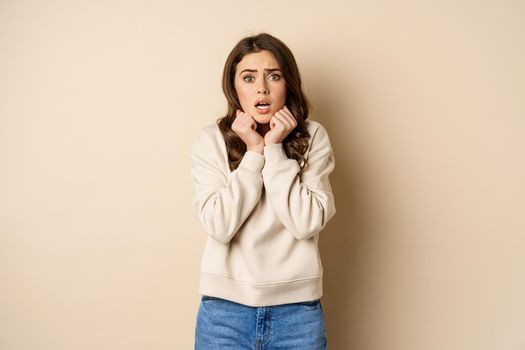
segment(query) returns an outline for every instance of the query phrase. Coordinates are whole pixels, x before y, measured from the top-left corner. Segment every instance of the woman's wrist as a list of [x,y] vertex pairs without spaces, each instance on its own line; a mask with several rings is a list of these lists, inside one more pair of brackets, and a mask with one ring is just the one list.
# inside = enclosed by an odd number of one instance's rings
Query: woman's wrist
[[257,152],[258,153],[263,154],[264,146],[264,144],[263,143],[259,143],[259,144],[251,146],[248,146],[247,149],[249,151]]
[[274,140],[267,140],[269,141],[265,142],[265,146],[269,145],[282,143],[282,141]]

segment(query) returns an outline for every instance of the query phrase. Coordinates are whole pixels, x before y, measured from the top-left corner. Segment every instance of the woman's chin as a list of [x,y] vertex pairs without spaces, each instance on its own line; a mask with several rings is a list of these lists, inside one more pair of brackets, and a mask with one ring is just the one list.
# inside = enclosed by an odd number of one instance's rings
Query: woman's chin
[[257,116],[258,115],[254,116],[255,121],[259,124],[268,124],[270,122],[271,116],[268,115],[267,117],[266,115],[264,116],[259,115]]

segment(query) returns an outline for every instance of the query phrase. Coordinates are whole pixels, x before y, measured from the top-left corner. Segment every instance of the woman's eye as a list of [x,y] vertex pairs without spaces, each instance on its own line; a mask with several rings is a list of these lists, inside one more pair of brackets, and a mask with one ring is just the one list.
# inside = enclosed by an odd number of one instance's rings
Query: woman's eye
[[242,79],[246,82],[250,82],[253,81],[253,77],[248,75],[249,76],[246,76]]
[[276,74],[272,74],[269,76],[270,80],[278,80],[280,79],[280,75]]

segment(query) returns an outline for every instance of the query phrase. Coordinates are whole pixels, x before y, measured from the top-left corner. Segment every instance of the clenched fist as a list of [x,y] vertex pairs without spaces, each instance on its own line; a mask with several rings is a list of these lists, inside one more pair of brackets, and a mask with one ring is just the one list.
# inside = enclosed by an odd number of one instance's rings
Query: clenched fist
[[263,152],[265,142],[263,137],[256,131],[257,127],[257,124],[253,117],[249,114],[238,110],[236,112],[236,117],[231,127],[234,132],[241,138],[246,145],[248,151],[254,151],[262,154]]
[[275,114],[270,120],[270,130],[265,134],[264,139],[264,143],[265,145],[281,143],[286,137],[297,125],[297,121],[287,107],[285,106]]

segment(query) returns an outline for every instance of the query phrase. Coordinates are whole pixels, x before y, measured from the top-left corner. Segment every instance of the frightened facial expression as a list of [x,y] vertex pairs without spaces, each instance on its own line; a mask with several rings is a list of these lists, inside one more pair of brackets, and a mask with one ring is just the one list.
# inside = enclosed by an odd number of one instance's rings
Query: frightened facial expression
[[272,53],[266,50],[245,55],[237,65],[235,72],[234,86],[243,111],[251,115],[258,124],[267,124],[275,113],[282,109],[286,101],[286,84],[282,73],[275,57]]

